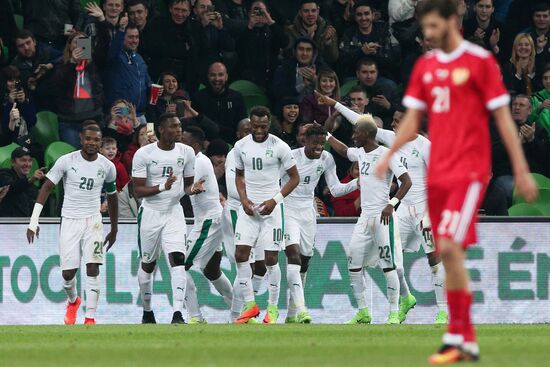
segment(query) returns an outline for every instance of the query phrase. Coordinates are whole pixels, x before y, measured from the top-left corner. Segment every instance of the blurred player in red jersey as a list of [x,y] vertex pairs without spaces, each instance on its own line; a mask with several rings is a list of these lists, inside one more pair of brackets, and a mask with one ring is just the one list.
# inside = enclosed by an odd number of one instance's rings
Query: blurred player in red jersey
[[538,194],[536,185],[531,177],[508,106],[510,99],[501,79],[501,73],[492,54],[485,50],[464,40],[459,32],[457,4],[456,0],[425,0],[421,5],[419,15],[425,40],[434,50],[424,55],[415,65],[403,102],[407,110],[391,149],[380,161],[376,169],[378,176],[385,175],[391,157],[403,145],[412,139],[418,130],[423,115],[427,113],[429,124],[429,136],[432,143],[427,179],[428,206],[437,248],[442,257],[447,274],[446,285],[450,316],[450,321],[440,350],[429,358],[430,364],[439,365],[465,360],[479,360],[479,350],[470,316],[470,307],[472,300],[467,272],[464,265],[466,248],[476,242],[475,227],[477,210],[482,200],[491,172],[491,157],[488,121],[491,114],[495,121],[510,157],[514,172],[516,189],[529,201],[534,200]]

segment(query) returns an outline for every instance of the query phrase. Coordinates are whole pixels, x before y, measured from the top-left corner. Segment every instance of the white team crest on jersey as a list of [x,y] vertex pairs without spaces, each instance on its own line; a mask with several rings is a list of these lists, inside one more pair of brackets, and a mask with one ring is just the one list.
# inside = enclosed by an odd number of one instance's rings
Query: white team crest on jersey
[[419,151],[415,148],[414,148],[411,154],[412,155],[418,158],[419,156]]
[[470,71],[466,68],[457,68],[452,71],[451,77],[454,85],[458,86],[463,84],[467,82],[469,78],[470,74]]
[[177,165],[179,166],[183,166],[184,164],[184,158],[180,157],[177,160]]
[[102,178],[106,177],[105,176],[105,170],[103,168],[99,168],[97,172],[97,177]]
[[316,173],[320,175],[323,171],[323,166],[319,165],[318,167],[317,165]]
[[273,149],[271,148],[267,148],[266,151],[266,157],[273,157]]
[[435,73],[437,78],[441,81],[442,81],[448,78],[449,74],[449,70],[445,69],[437,69]]
[[425,72],[422,79],[424,84],[428,84],[432,82],[433,80],[433,76],[431,72]]

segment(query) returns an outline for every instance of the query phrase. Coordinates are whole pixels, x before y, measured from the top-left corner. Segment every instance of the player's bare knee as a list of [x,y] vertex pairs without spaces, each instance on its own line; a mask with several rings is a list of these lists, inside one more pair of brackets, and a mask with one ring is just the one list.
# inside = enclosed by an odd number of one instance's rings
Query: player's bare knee
[[221,275],[220,262],[221,264],[221,252],[216,252],[212,257],[206,266],[203,270],[203,273],[206,278],[211,281],[218,279]]
[[154,261],[150,263],[143,263],[142,261],[141,266],[142,270],[149,274],[154,272],[156,265],[156,261]]
[[278,262],[278,252],[276,251],[265,251],[265,265],[268,266],[273,266],[277,264]]
[[169,254],[169,258],[171,267],[182,266],[186,265],[185,264],[185,254],[181,252],[172,252]]
[[237,263],[248,262],[250,256],[251,250],[250,246],[238,245],[236,246],[235,255],[235,259]]
[[301,265],[301,259],[299,251],[298,245],[292,245],[287,247],[286,246],[285,252],[287,259],[288,264]]
[[87,276],[95,277],[99,275],[99,264],[92,263],[88,263],[87,265],[86,263],[86,270]]
[[266,264],[264,260],[258,260],[260,261],[256,261],[253,265],[253,274],[261,277],[265,275],[267,271]]
[[63,270],[62,272],[62,276],[65,281],[69,281],[71,280],[75,277],[77,270],[78,269],[71,269],[67,270]]
[[433,267],[441,262],[441,258],[434,252],[433,252],[426,255],[428,260],[429,266]]

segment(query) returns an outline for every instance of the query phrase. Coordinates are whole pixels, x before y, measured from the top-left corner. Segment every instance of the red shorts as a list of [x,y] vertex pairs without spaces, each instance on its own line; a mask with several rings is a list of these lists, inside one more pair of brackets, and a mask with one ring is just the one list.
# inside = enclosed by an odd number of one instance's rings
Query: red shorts
[[458,182],[446,182],[432,183],[428,182],[427,188],[428,196],[428,207],[430,218],[432,225],[432,232],[437,244],[439,238],[446,238],[461,245],[465,248],[476,242],[476,236],[475,225],[477,222],[477,213],[483,199],[487,185],[479,181],[460,181]]

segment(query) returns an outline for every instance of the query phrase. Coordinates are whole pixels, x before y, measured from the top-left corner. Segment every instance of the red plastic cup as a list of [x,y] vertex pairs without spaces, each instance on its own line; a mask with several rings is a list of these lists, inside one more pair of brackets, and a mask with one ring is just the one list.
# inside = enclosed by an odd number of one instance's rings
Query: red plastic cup
[[152,105],[156,105],[159,97],[160,96],[160,92],[162,88],[162,85],[154,84],[151,85],[150,94],[150,99],[149,103]]

